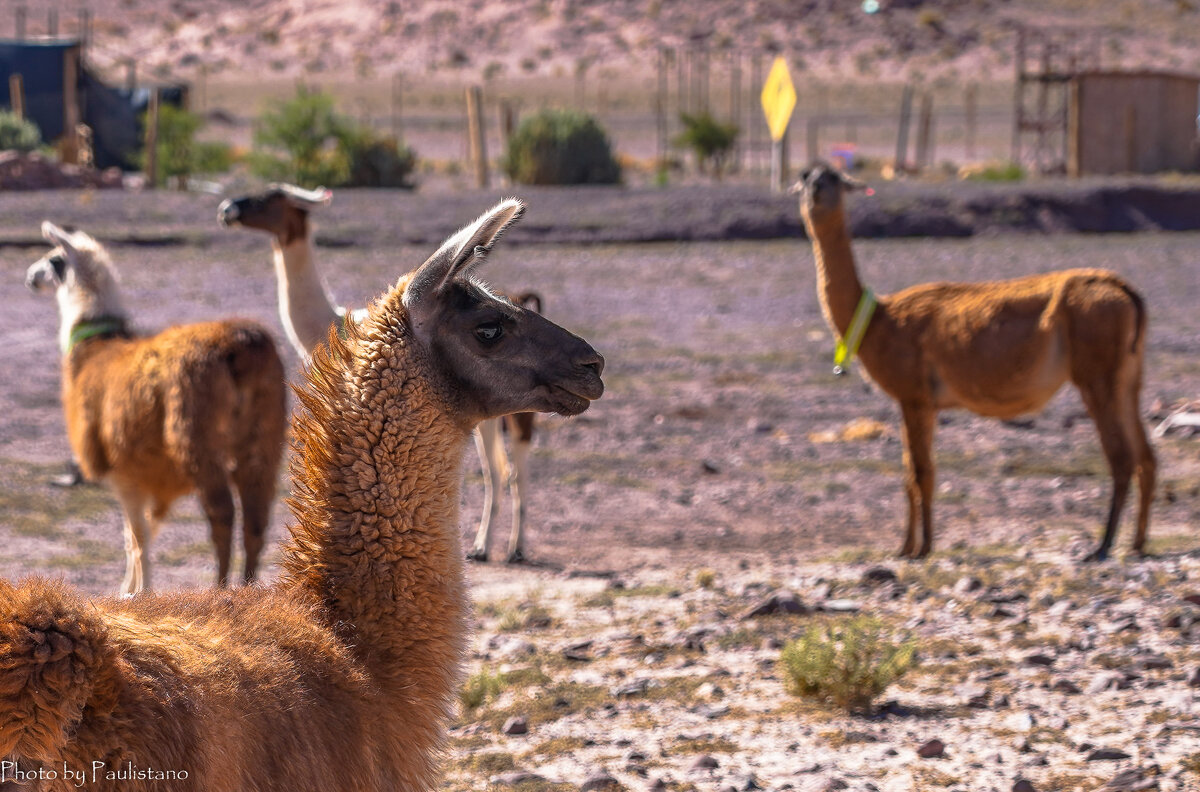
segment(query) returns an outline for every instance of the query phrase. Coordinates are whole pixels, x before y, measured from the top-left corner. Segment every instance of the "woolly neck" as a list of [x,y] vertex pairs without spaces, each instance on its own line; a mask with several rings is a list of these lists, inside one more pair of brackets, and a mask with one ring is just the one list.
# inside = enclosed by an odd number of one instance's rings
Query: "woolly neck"
[[428,380],[429,365],[409,333],[399,286],[374,307],[364,325],[347,325],[345,340],[337,336],[315,351],[307,384],[298,391],[302,407],[294,422],[296,453],[292,455],[293,509],[297,522],[284,552],[281,585],[316,603],[340,639],[357,655],[381,689],[408,704],[449,712],[466,634],[466,595],[458,530],[458,514],[462,459],[470,432],[451,417],[445,401]]
[[293,237],[286,244],[272,235],[273,260],[277,283],[280,318],[289,340],[298,353],[307,358],[316,347],[326,341],[331,324],[340,324],[344,312],[335,306],[314,266],[311,234]]
[[71,328],[68,337],[65,350],[68,355],[80,342],[99,337],[125,337],[129,335],[126,318],[118,316],[109,316],[77,321]]
[[814,221],[806,213],[803,217],[806,229],[813,245],[818,294],[826,320],[835,329],[839,336],[845,336],[863,293],[863,287],[858,277],[850,236],[845,223],[844,210],[838,209],[819,221]]

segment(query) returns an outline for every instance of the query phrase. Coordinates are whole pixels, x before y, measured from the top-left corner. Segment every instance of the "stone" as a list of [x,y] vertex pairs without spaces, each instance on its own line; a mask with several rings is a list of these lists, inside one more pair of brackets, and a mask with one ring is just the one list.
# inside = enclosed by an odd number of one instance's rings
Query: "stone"
[[701,754],[693,761],[690,767],[691,770],[712,770],[717,768],[721,765],[718,760],[712,756],[707,754]]
[[1165,670],[1173,668],[1174,664],[1170,659],[1162,655],[1147,655],[1138,659],[1137,664],[1138,667],[1145,670]]
[[524,771],[516,771],[493,776],[489,780],[489,784],[493,786],[510,786],[514,787],[519,785],[534,784],[545,782],[545,778],[536,774]]
[[607,770],[601,769],[589,775],[584,781],[579,788],[580,792],[594,792],[597,790],[603,790],[618,789],[620,785],[616,778],[611,775]]
[[821,603],[820,609],[826,612],[837,613],[856,613],[861,611],[861,603],[856,600],[848,599],[831,599]]
[[1149,790],[1157,790],[1159,786],[1157,781],[1156,774],[1141,768],[1129,768],[1118,773],[1101,787],[1102,792],[1145,792]]
[[570,661],[585,662],[592,660],[591,648],[594,643],[590,640],[585,640],[566,645],[560,649],[561,656]]
[[1020,778],[1014,782],[1011,792],[1036,792],[1036,789],[1032,783],[1026,779]]
[[1078,695],[1082,690],[1073,682],[1067,679],[1058,679],[1051,687],[1052,690],[1070,695]]
[[1109,690],[1122,690],[1130,688],[1130,682],[1126,675],[1115,671],[1109,671],[1098,673],[1087,686],[1086,690],[1088,694],[1094,694]]
[[1057,661],[1054,657],[1041,653],[1035,653],[1028,656],[1024,659],[1025,664],[1030,665],[1046,667],[1052,666]]
[[863,573],[862,582],[867,585],[877,585],[885,583],[894,582],[898,580],[895,571],[888,567],[882,566],[876,566],[868,569]]
[[744,620],[760,616],[780,613],[795,614],[805,614],[809,610],[792,591],[778,590],[772,592],[761,600],[744,611],[739,618]]
[[1191,687],[1196,688],[1200,688],[1200,666],[1197,666],[1188,677],[1187,684]]
[[959,579],[955,584],[953,588],[954,593],[961,595],[972,593],[983,588],[984,584],[979,578],[968,575]]
[[1130,755],[1118,749],[1110,748],[1098,748],[1087,754],[1086,761],[1116,761],[1130,758]]
[[923,758],[938,758],[943,756],[945,751],[945,746],[943,742],[936,738],[928,741],[922,745],[917,750],[917,755]]
[[502,733],[512,736],[524,735],[528,733],[528,725],[526,719],[520,716],[514,716],[506,720],[501,729]]

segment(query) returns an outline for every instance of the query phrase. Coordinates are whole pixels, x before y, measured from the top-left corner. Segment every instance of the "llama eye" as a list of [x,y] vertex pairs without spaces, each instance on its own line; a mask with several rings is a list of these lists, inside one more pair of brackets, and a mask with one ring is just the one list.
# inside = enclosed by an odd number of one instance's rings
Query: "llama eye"
[[499,340],[503,333],[503,329],[499,322],[490,322],[479,325],[475,330],[476,336],[482,341],[486,343],[493,343]]

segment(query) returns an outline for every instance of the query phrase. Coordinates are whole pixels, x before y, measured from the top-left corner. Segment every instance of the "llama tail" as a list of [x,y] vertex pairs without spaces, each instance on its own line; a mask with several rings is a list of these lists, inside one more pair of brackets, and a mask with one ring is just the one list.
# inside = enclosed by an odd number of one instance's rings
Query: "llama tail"
[[1119,280],[1117,284],[1126,294],[1134,306],[1136,314],[1136,323],[1130,351],[1136,352],[1145,335],[1148,320],[1144,298],[1131,286],[1123,280]]
[[33,578],[17,587],[0,580],[0,757],[52,761],[66,743],[67,735],[79,723],[85,705],[104,708],[108,697],[107,709],[115,702],[115,685],[102,682],[113,677],[112,649],[107,642],[107,631],[97,612],[72,594],[61,582]]

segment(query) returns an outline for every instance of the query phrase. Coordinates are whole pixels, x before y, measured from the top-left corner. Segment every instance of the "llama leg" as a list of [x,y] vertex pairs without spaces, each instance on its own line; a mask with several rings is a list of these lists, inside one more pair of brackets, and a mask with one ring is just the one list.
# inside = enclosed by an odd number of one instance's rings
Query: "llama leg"
[[215,547],[218,568],[217,585],[221,587],[227,586],[230,563],[234,504],[228,481],[222,471],[218,481],[215,470],[208,479],[208,483],[200,486],[199,497],[210,526],[211,539]]
[[[909,502],[909,515],[906,539],[901,551],[901,557],[922,558],[931,552],[933,544],[932,519],[932,505],[935,471],[932,453],[933,430],[935,411],[925,405],[915,404],[903,404],[902,410],[905,477],[905,487]],[[919,541],[917,534],[917,522],[919,512],[922,535]]]
[[117,487],[117,494],[124,516],[124,538],[126,558],[126,570],[119,592],[123,595],[133,595],[149,587],[149,547],[152,537],[146,518],[147,498],[140,492],[133,488]]
[[1144,555],[1148,531],[1149,516],[1155,488],[1157,467],[1155,455],[1146,435],[1140,414],[1138,394],[1140,383],[1134,384],[1131,397],[1125,401],[1129,406],[1126,412],[1126,434],[1137,460],[1136,468],[1139,490],[1139,505],[1136,532],[1132,545],[1134,552]]
[[1127,409],[1117,402],[1126,401],[1111,387],[1081,386],[1080,390],[1083,401],[1097,429],[1102,447],[1108,462],[1113,480],[1112,498],[1103,536],[1098,547],[1083,560],[1088,561],[1103,561],[1107,558],[1115,539],[1121,514],[1127,497],[1135,465],[1133,452],[1122,415]]
[[512,500],[512,526],[507,560],[509,564],[523,562],[526,558],[524,547],[524,529],[526,509],[525,496],[529,480],[528,463],[532,437],[534,413],[522,413],[510,417],[512,430],[511,469],[509,479],[509,487]]
[[266,470],[261,466],[241,463],[232,475],[241,505],[243,525],[242,529],[245,560],[243,579],[245,583],[252,583],[256,578],[258,563],[265,541],[275,489],[274,470]]
[[476,445],[483,473],[485,491],[484,496],[483,513],[473,546],[468,555],[468,560],[487,562],[490,527],[497,517],[499,509],[498,496],[503,485],[502,478],[505,469],[500,419],[490,419],[480,423],[475,432]]

